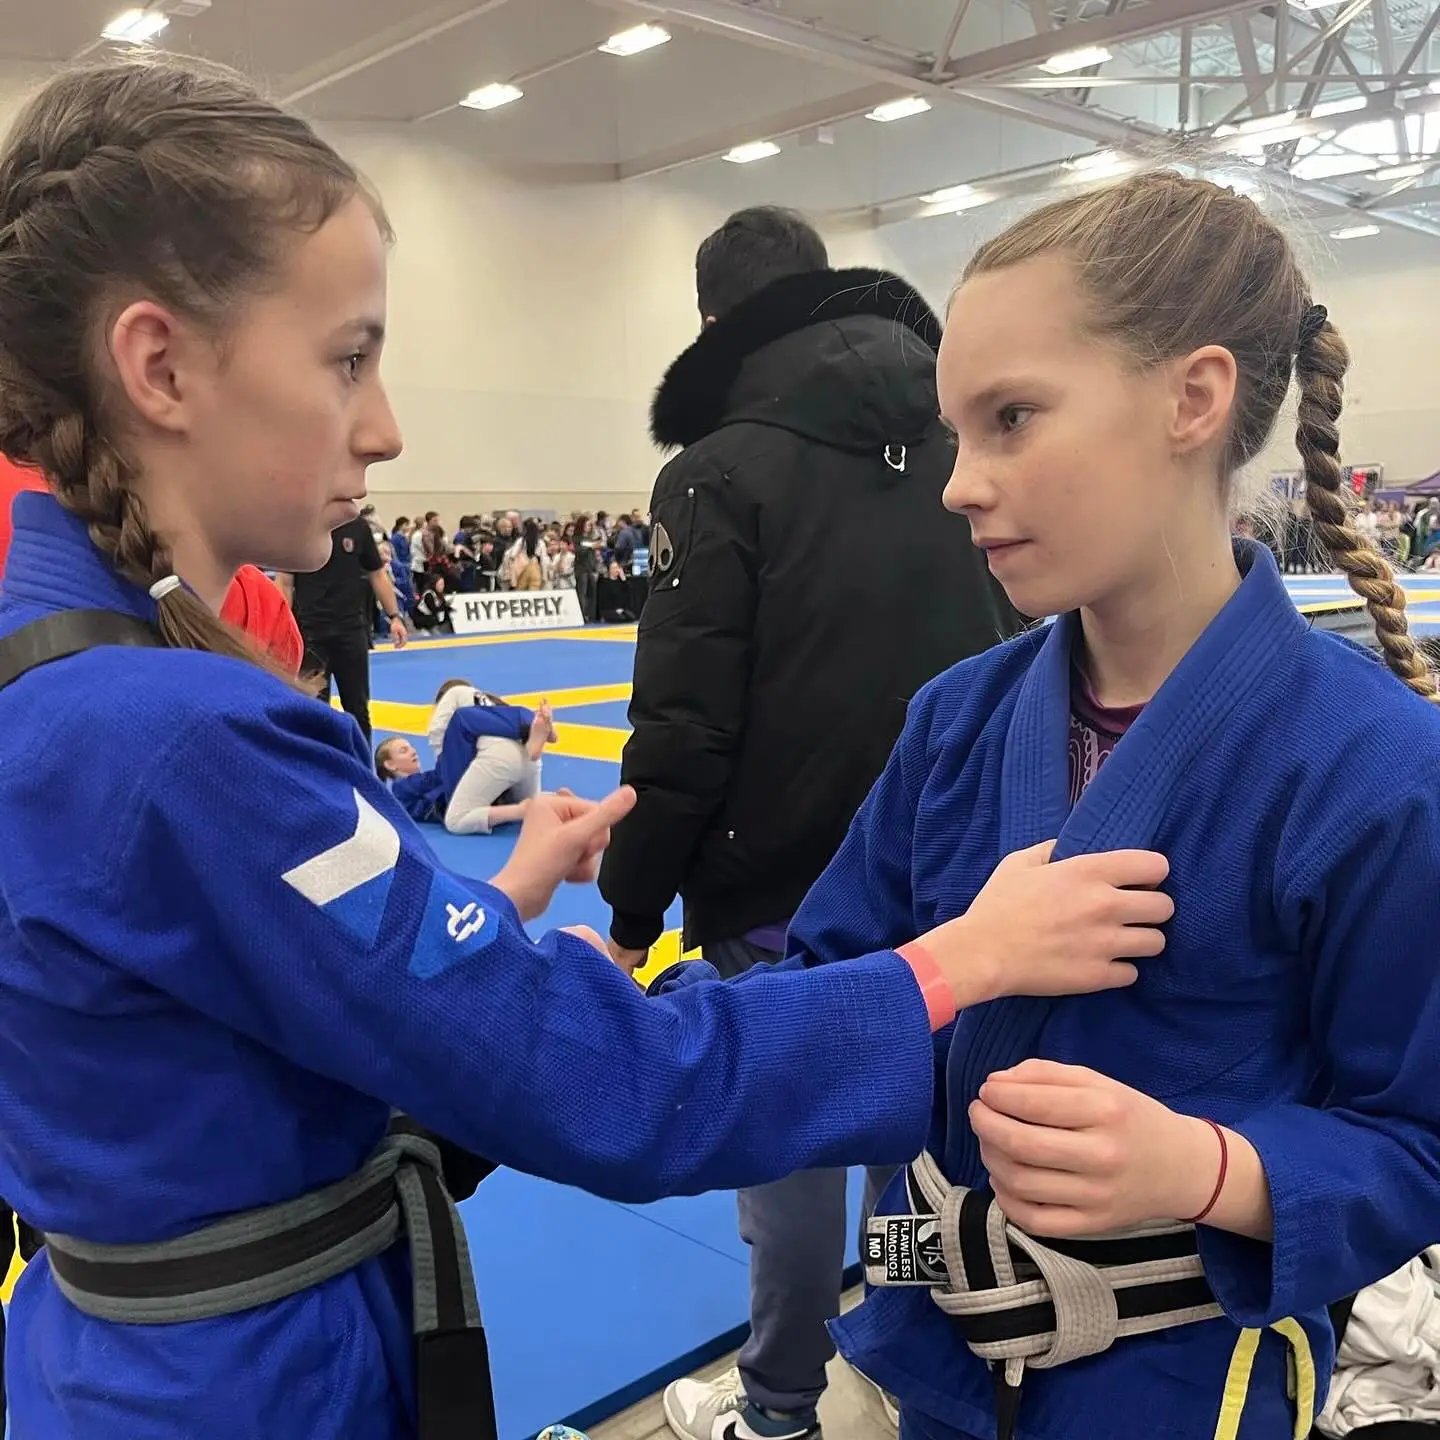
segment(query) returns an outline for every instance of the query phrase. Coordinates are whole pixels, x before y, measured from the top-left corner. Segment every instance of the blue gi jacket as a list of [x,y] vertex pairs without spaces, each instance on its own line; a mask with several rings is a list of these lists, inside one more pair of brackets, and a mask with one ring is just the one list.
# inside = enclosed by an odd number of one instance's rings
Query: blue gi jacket
[[[448,873],[376,777],[353,722],[246,663],[189,651],[105,649],[43,666],[0,693],[0,1194],[40,1228],[114,1244],[166,1239],[238,1210],[288,1199],[354,1171],[381,1138],[390,1105],[494,1161],[627,1201],[767,1180],[807,1165],[901,1160],[921,1145],[931,1102],[932,1042],[923,1000],[907,965],[892,953],[740,989],[715,983],[657,1003],[582,940],[556,933],[532,945],[501,892]],[[12,1426],[17,1436],[99,1440],[396,1440],[414,1433],[408,1262],[398,1249],[314,1290],[235,1317],[167,1327],[120,1327],[83,1316],[58,1294],[42,1256],[23,1277],[12,1308],[8,1373]],[[22,496],[0,604],[0,635],[58,608],[102,607],[153,618],[149,597],[118,579],[50,496]]]

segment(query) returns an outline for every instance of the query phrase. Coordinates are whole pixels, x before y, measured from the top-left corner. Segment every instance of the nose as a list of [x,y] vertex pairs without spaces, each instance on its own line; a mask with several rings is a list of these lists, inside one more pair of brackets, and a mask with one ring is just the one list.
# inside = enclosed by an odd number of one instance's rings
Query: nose
[[355,436],[355,449],[367,464],[389,462],[399,457],[403,450],[403,438],[386,390],[377,380],[369,401],[360,417]]
[[993,506],[995,499],[995,488],[988,478],[983,467],[961,442],[957,447],[952,473],[943,493],[943,504],[950,512],[970,515],[985,511]]

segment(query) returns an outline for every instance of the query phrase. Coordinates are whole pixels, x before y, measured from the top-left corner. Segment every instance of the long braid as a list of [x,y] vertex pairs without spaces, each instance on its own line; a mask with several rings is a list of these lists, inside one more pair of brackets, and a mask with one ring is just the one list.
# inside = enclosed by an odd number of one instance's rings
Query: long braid
[[1343,473],[1339,458],[1339,419],[1343,404],[1343,381],[1350,362],[1347,348],[1335,327],[1327,319],[1314,333],[1301,339],[1295,369],[1299,392],[1299,417],[1296,440],[1304,467],[1306,504],[1320,539],[1336,566],[1344,572],[1352,589],[1366,602],[1387,665],[1407,686],[1426,699],[1440,703],[1440,690],[1423,654],[1408,630],[1405,594],[1385,559],[1353,526],[1342,492]]
[[[81,415],[71,414],[58,421],[33,451],[60,505],[86,523],[91,542],[108,558],[118,574],[144,590],[174,572],[169,546],[150,526],[143,500],[131,487],[130,469],[117,451],[92,433]],[[290,683],[294,679],[240,631],[217,618],[201,600],[183,586],[165,595],[156,606],[161,637],[172,647],[199,649],[256,663]]]
[[92,434],[82,414],[72,413],[55,422],[34,447],[33,457],[51,481],[52,489],[63,506],[86,523],[93,544],[108,557],[116,570],[133,584],[146,589],[169,570],[169,556],[148,525],[142,500],[129,489],[129,469],[110,446]]

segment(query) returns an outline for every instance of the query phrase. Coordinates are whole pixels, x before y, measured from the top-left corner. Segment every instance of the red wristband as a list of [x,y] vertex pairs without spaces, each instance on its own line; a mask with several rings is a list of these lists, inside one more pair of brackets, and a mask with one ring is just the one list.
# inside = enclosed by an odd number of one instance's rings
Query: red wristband
[[958,1012],[953,990],[938,963],[924,946],[915,940],[896,951],[912,970],[926,1004],[932,1032],[937,1032],[955,1020]]
[[1214,1121],[1205,1117],[1199,1117],[1212,1128],[1219,1142],[1220,1148],[1220,1164],[1218,1176],[1214,1190],[1209,1201],[1198,1215],[1184,1223],[1197,1225],[1203,1222],[1213,1210],[1220,1198],[1225,1184],[1228,1168],[1228,1146],[1224,1130]]

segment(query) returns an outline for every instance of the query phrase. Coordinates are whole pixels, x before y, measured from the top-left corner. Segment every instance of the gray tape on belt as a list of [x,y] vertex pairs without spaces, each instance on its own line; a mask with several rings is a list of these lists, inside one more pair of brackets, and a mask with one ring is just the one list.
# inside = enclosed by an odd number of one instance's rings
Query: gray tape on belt
[[[1122,1318],[1117,1313],[1117,1294],[1130,1287],[1204,1278],[1198,1252],[1132,1264],[1097,1266],[1058,1251],[1011,1224],[992,1200],[986,1214],[986,1248],[997,1282],[994,1288],[972,1289],[966,1275],[960,1236],[960,1211],[968,1190],[950,1185],[933,1156],[926,1152],[911,1166],[907,1177],[916,1227],[912,1234],[928,1246],[928,1259],[914,1264],[915,1279],[897,1282],[884,1259],[874,1263],[866,1256],[865,1276],[869,1285],[926,1284],[937,1307],[956,1318],[993,1315],[1051,1303],[1056,1317],[1054,1327],[992,1342],[966,1342],[982,1359],[1009,1362],[1010,1383],[1017,1384],[1021,1367],[1049,1368],[1108,1349],[1118,1339],[1217,1318],[1223,1313],[1218,1303],[1195,1305]],[[1163,1222],[1087,1239],[1099,1242],[1178,1236],[1195,1229],[1181,1222]],[[885,1256],[893,1217],[875,1216],[867,1224],[867,1234],[875,1243],[874,1256]],[[936,1273],[936,1255],[943,1256],[944,1278]]]
[[[61,1257],[110,1266],[142,1266],[177,1260],[213,1258],[242,1245],[277,1240],[354,1202],[365,1192],[390,1181],[394,1196],[381,1217],[315,1256],[240,1283],[174,1296],[118,1296],[93,1293],[70,1282],[52,1265],[56,1288],[83,1313],[122,1324],[177,1324],[230,1315],[288,1298],[344,1273],[389,1249],[405,1232],[412,1257],[415,1333],[424,1334],[437,1329],[437,1284],[433,1236],[418,1169],[422,1167],[443,1175],[438,1148],[420,1136],[402,1132],[389,1134],[371,1159],[354,1175],[291,1201],[247,1212],[166,1242],[109,1246],[59,1234],[46,1234],[46,1245]],[[461,1292],[467,1325],[479,1326],[480,1312],[463,1224],[447,1193],[448,1216],[460,1262]]]

